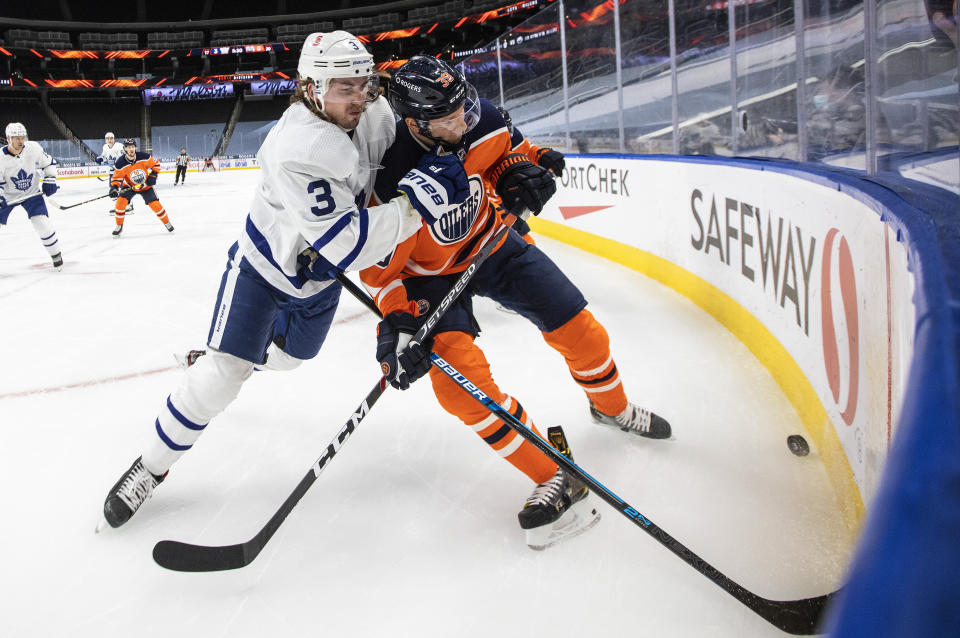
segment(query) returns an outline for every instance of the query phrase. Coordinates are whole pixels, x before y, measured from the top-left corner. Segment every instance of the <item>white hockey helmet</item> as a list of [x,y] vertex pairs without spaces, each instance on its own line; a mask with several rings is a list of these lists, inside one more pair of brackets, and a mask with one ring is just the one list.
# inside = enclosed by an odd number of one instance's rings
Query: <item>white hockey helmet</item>
[[12,122],[7,124],[5,131],[5,136],[8,141],[12,137],[18,136],[26,138],[27,136],[27,131],[25,126],[19,122]]
[[310,34],[305,40],[300,56],[297,69],[300,79],[313,81],[314,87],[313,98],[323,113],[324,100],[329,87],[330,80],[336,78],[365,78],[364,97],[369,102],[374,100],[379,94],[379,81],[372,56],[355,36],[345,31],[339,30],[327,33],[319,32]]
[[110,140],[115,138],[114,133],[112,132],[107,132],[105,135],[105,141]]

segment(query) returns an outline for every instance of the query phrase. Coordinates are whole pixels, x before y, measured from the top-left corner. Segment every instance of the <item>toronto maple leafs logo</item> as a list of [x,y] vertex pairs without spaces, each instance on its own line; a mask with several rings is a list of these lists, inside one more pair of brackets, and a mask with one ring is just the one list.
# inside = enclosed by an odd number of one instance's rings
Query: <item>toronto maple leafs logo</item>
[[31,186],[34,175],[31,173],[28,174],[24,169],[21,169],[16,175],[11,178],[16,189],[22,191],[27,191]]

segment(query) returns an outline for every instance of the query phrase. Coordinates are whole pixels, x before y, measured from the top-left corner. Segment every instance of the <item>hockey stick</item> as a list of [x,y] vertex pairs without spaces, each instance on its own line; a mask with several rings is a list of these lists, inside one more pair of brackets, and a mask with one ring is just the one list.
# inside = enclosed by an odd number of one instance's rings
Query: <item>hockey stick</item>
[[837,592],[805,599],[782,601],[767,599],[755,594],[729,578],[670,535],[620,498],[527,427],[516,417],[481,391],[468,379],[435,353],[431,353],[431,362],[509,427],[531,443],[570,474],[580,479],[595,493],[606,502],[684,561],[771,624],[788,633],[798,635],[810,635],[815,633],[826,605],[836,596]]
[[47,199],[61,210],[66,210],[108,197],[109,197],[109,193],[100,196],[77,203],[65,206],[61,204],[51,197]]
[[[258,555],[299,501],[380,397],[386,388],[386,379],[382,376],[377,383],[326,449],[267,523],[253,538],[245,542],[226,546],[206,546],[167,540],[159,541],[153,549],[153,559],[161,566],[171,570],[187,572],[207,572],[242,568],[252,562]],[[416,332],[411,341],[421,343],[465,288],[476,272],[509,229],[505,227],[486,242],[441,301]],[[353,295],[361,291],[351,281],[347,286]]]
[[[589,486],[592,491],[671,551],[760,616],[783,631],[798,635],[809,635],[815,632],[826,605],[835,596],[837,592],[807,599],[780,601],[763,598],[749,591],[712,566],[620,498],[527,427],[515,416],[487,396],[451,365],[435,353],[431,353],[431,363],[444,373],[509,427],[529,441],[543,453]],[[372,299],[348,279],[344,287],[368,308],[379,315],[379,311]]]

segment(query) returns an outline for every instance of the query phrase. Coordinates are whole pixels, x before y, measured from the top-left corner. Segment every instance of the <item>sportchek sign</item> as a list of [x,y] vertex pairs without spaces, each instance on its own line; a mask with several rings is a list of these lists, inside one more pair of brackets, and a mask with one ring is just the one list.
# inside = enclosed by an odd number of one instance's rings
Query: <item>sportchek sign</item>
[[[724,303],[740,307],[767,329],[788,356],[764,362],[779,381],[777,366],[795,363],[811,386],[835,436],[864,500],[874,492],[904,391],[913,333],[912,276],[907,268],[906,253],[873,208],[814,175],[766,170],[748,162],[678,161],[666,158],[569,156],[555,197],[539,217],[628,245],[666,260],[705,284],[680,291],[693,297],[710,288],[719,290]],[[746,326],[724,322],[731,331],[747,343]]]

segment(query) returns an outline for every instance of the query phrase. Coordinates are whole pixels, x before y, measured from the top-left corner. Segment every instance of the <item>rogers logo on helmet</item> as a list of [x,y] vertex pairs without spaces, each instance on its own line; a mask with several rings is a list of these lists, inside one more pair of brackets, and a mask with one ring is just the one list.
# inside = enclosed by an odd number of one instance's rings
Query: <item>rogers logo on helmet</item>
[[396,78],[396,81],[403,86],[414,92],[421,92],[421,87],[408,82],[401,78]]

